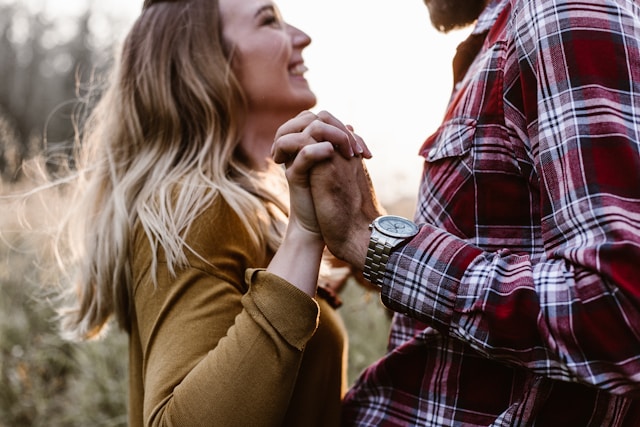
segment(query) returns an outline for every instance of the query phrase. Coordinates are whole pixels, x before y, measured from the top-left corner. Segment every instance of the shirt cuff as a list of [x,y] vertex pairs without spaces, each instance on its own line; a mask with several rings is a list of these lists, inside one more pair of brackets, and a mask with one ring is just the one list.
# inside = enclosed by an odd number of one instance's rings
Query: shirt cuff
[[452,235],[429,225],[424,225],[420,233],[399,250],[392,252],[386,267],[385,279],[381,291],[382,302],[390,309],[428,324],[442,331],[447,331],[450,325],[456,302],[459,285],[470,263],[483,251]]

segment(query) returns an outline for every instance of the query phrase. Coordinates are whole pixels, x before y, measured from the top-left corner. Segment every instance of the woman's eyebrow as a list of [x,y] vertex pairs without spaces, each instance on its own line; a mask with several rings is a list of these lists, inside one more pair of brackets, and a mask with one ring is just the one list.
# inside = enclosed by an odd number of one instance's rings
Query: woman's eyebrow
[[273,5],[269,4],[270,5],[265,5],[260,7],[255,14],[254,17],[256,17],[263,13],[264,11],[268,11],[275,12],[275,9]]

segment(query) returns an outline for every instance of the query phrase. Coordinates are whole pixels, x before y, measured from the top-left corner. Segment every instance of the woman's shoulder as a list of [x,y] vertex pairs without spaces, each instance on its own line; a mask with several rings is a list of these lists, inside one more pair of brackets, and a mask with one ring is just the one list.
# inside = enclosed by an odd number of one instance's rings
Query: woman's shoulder
[[[209,203],[197,213],[183,234],[181,244],[185,252],[187,265],[178,268],[177,274],[182,274],[191,269],[195,269],[233,284],[239,289],[246,291],[244,280],[245,269],[253,267],[264,267],[266,262],[264,252],[255,242],[240,217],[223,197],[218,195],[213,197]],[[145,275],[151,273],[150,268],[153,264],[154,251],[144,227],[138,222],[135,228],[132,245],[134,278],[136,283],[143,280]],[[156,256],[159,264],[164,265],[167,261],[163,248],[158,246]]]

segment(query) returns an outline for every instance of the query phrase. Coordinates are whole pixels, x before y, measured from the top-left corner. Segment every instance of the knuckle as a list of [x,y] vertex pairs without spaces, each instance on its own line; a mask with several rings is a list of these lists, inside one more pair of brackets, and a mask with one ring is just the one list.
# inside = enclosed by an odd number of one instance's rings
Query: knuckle
[[325,110],[321,110],[317,115],[318,118],[323,121],[327,121],[333,119],[333,115],[327,111]]

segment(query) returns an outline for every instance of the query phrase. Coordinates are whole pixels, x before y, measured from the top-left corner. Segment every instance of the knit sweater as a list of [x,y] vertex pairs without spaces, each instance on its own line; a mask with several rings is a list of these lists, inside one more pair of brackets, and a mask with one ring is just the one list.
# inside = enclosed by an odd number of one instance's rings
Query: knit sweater
[[157,268],[157,284],[152,283],[152,254],[148,239],[141,228],[137,230],[133,248],[133,302],[130,341],[129,425],[133,427],[146,426],[335,426],[339,424],[340,402],[346,386],[346,333],[338,315],[323,299],[313,299],[284,280],[261,269],[269,262],[254,245],[239,218],[224,200],[219,197],[193,224],[187,235],[189,267],[181,270],[172,278],[161,254]]

